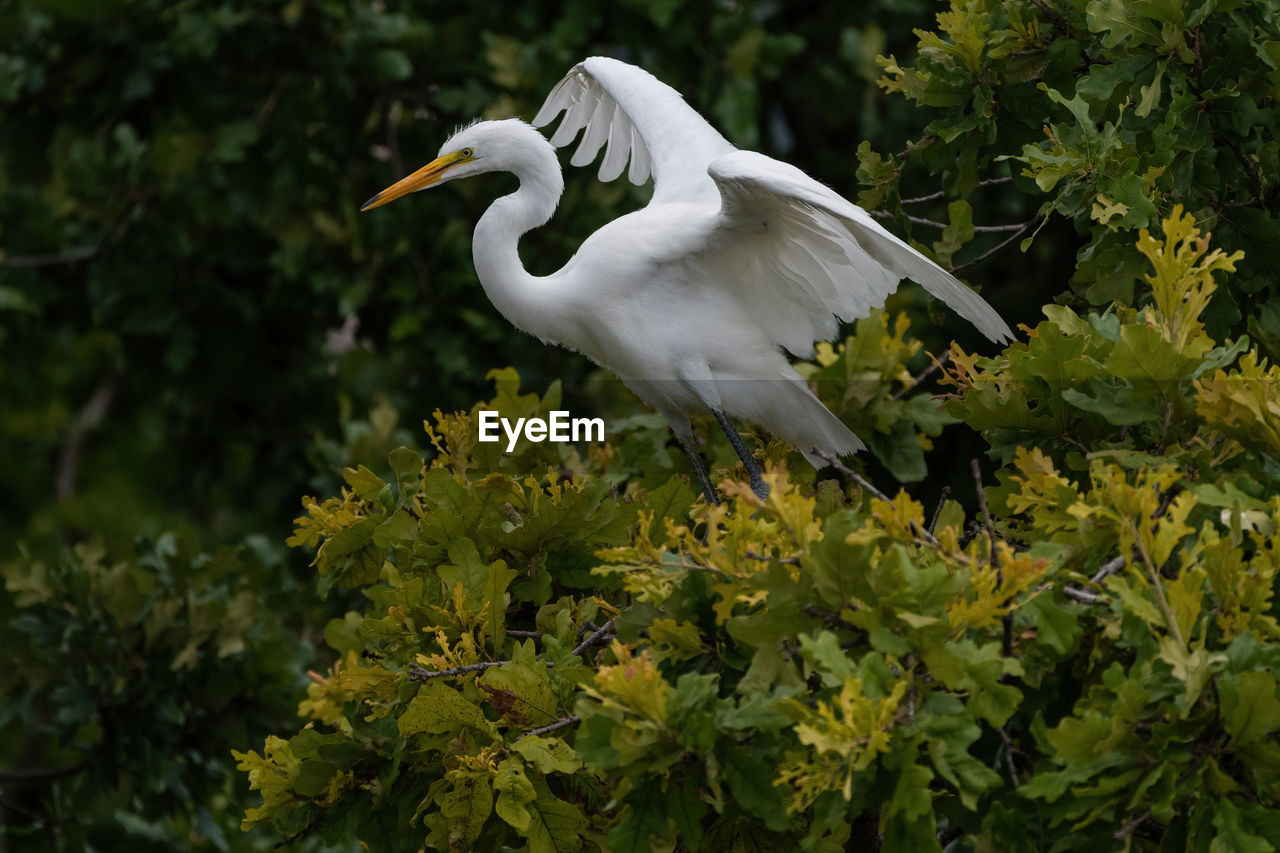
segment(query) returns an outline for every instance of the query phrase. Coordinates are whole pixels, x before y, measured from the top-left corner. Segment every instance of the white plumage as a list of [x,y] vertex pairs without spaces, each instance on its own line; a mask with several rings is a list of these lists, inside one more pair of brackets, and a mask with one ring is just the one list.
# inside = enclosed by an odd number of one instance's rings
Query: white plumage
[[[495,202],[480,219],[474,235],[473,254],[479,279],[496,308],[516,326],[544,340],[577,350],[612,370],[644,400],[663,414],[688,453],[709,500],[717,499],[694,446],[689,417],[711,411],[725,427],[760,493],[765,485],[725,415],[755,422],[799,449],[816,467],[824,463],[814,449],[839,457],[863,448],[863,443],[810,392],[781,350],[807,358],[815,342],[836,336],[840,322],[867,316],[905,278],[912,278],[995,341],[1011,340],[1012,332],[996,312],[972,290],[876,223],[865,211],[788,164],[732,146],[669,87],[638,67],[598,56],[578,64],[555,86],[533,122],[541,127],[564,115],[550,142],[521,120],[483,121],[460,130],[443,145],[438,159],[368,201],[366,210],[430,185],[498,169],[516,174],[521,188]],[[601,155],[599,179],[609,182],[625,172],[634,184],[654,180],[653,200],[642,210],[617,218],[590,236],[562,270],[541,278],[525,272],[516,246],[520,235],[549,221],[564,187],[554,150],[581,137],[572,165],[588,165]]]

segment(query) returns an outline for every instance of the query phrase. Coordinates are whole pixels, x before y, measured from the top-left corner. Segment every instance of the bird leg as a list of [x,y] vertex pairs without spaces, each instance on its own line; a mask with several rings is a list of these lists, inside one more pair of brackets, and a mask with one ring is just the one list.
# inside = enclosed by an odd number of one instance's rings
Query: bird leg
[[752,490],[761,500],[766,500],[769,493],[769,486],[764,482],[761,469],[724,411],[713,409],[713,414],[728,438],[735,451],[743,463],[748,473]]
[[712,483],[699,451],[695,443],[691,431],[686,435],[679,430],[675,430],[677,436],[694,472],[699,484],[708,503],[714,505],[719,505],[720,501],[718,493]]

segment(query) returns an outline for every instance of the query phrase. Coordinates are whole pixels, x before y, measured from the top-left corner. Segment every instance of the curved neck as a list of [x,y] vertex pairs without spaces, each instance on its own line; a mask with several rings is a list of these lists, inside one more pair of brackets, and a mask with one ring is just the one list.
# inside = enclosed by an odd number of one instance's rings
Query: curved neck
[[546,340],[557,340],[555,317],[561,316],[546,280],[529,274],[522,265],[518,250],[518,240],[523,234],[546,223],[553,214],[564,188],[561,168],[551,145],[543,139],[542,143],[523,152],[528,158],[510,169],[521,183],[517,191],[496,200],[480,218],[473,235],[473,260],[481,284],[492,303],[510,322],[525,331]]

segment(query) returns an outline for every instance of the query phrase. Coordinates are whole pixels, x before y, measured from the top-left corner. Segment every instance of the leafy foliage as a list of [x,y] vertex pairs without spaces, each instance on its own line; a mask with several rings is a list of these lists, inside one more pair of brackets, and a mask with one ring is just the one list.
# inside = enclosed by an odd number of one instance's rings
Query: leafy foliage
[[[265,801],[245,819],[335,838],[350,830],[371,846],[390,824],[399,843],[490,849],[523,842],[532,850],[735,849],[748,838],[765,849],[846,850],[854,826],[870,814],[885,850],[942,850],[942,834],[978,849],[1031,850],[1123,844],[1130,849],[1273,849],[1280,841],[1275,823],[1280,695],[1273,673],[1280,632],[1273,609],[1278,563],[1270,542],[1280,518],[1267,444],[1247,446],[1213,424],[1273,410],[1244,404],[1227,420],[1216,402],[1260,363],[1243,342],[1214,344],[1198,319],[1221,272],[1235,264],[1176,209],[1157,240],[1142,231],[1138,249],[1151,259],[1152,305],[1081,316],[1064,307],[997,358],[952,351],[950,411],[986,430],[1004,467],[989,498],[997,523],[987,531],[948,500],[932,525],[906,491],[892,498],[827,480],[811,487],[771,462],[765,502],[738,479],[722,479],[723,505],[696,504],[684,479],[611,493],[610,470],[620,462],[609,446],[588,452],[525,442],[511,455],[475,455],[476,410],[427,425],[439,453],[430,465],[403,447],[390,455],[391,478],[350,468],[340,497],[307,501],[292,544],[313,546],[323,585],[359,585],[369,602],[325,630],[343,663],[310,687],[301,733],[236,756]],[[863,324],[832,364],[902,341],[877,320]],[[500,373],[497,405],[545,415],[558,395],[518,395],[512,373]]]
[[[1129,233],[1152,225],[1179,203],[1229,251],[1246,249],[1246,257],[1227,287],[1220,288],[1207,318],[1218,337],[1247,328],[1277,357],[1275,318],[1280,296],[1269,248],[1280,234],[1275,208],[1280,198],[1280,145],[1272,131],[1280,119],[1279,6],[1270,0],[1251,3],[1169,3],[1120,0],[1062,3],[957,0],[937,16],[938,31],[919,31],[919,56],[912,65],[882,56],[882,88],[937,110],[924,138],[909,148],[910,156],[942,176],[950,195],[970,199],[983,179],[1011,164],[1015,187],[1038,199],[1038,216],[1012,237],[1043,227],[1053,215],[1070,218],[1083,238],[1077,252],[1070,286],[1091,304],[1132,303],[1146,266]],[[864,144],[859,150],[861,173],[872,185],[864,194],[865,201],[902,208],[897,183],[903,168]],[[958,228],[955,235],[967,243],[975,232]]]
[[6,832],[18,841],[57,838],[66,849],[169,849],[199,845],[227,849],[238,833],[224,803],[243,804],[246,792],[231,783],[232,764],[224,750],[209,750],[209,743],[240,743],[250,732],[284,723],[310,653],[281,614],[281,605],[299,591],[284,589],[272,600],[262,599],[263,577],[280,572],[280,554],[259,538],[211,554],[200,552],[189,535],[165,534],[126,555],[110,554],[100,542],[80,543],[50,562],[24,556],[1,564],[7,608],[0,639],[12,660],[0,680],[6,700],[0,722],[24,731],[21,749],[34,762],[51,762],[3,777],[4,783],[54,781],[50,804],[21,789],[5,799],[6,808],[31,818]]

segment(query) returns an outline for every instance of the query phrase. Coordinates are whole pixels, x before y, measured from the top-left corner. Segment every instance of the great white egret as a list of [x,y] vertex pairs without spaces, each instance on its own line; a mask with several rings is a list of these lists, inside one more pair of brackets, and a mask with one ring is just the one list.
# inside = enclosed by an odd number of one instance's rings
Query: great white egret
[[[731,423],[731,416],[756,423],[800,450],[816,468],[825,464],[818,451],[842,457],[865,445],[813,395],[781,350],[807,358],[815,342],[835,337],[839,322],[867,316],[905,278],[912,278],[998,343],[1013,338],[1007,323],[972,290],[876,223],[868,213],[789,164],[734,147],[667,86],[642,69],[610,58],[592,57],[575,66],[554,88],[532,123],[541,127],[566,112],[551,141],[520,119],[481,121],[458,130],[441,148],[438,158],[371,198],[361,209],[370,210],[427,187],[485,172],[509,171],[519,178],[518,190],[493,202],[474,230],[473,257],[479,280],[492,303],[513,325],[545,341],[576,350],[615,372],[639,397],[664,415],[685,450],[708,502],[719,502],[690,430],[690,416],[710,412],[726,432],[759,495],[768,494],[759,467]],[[610,182],[624,171],[637,186],[653,177],[653,198],[645,208],[613,220],[590,236],[561,270],[546,276],[532,276],[521,266],[518,238],[550,220],[565,186],[555,149],[573,141],[583,131],[572,165],[588,165],[606,148],[598,178]]]

